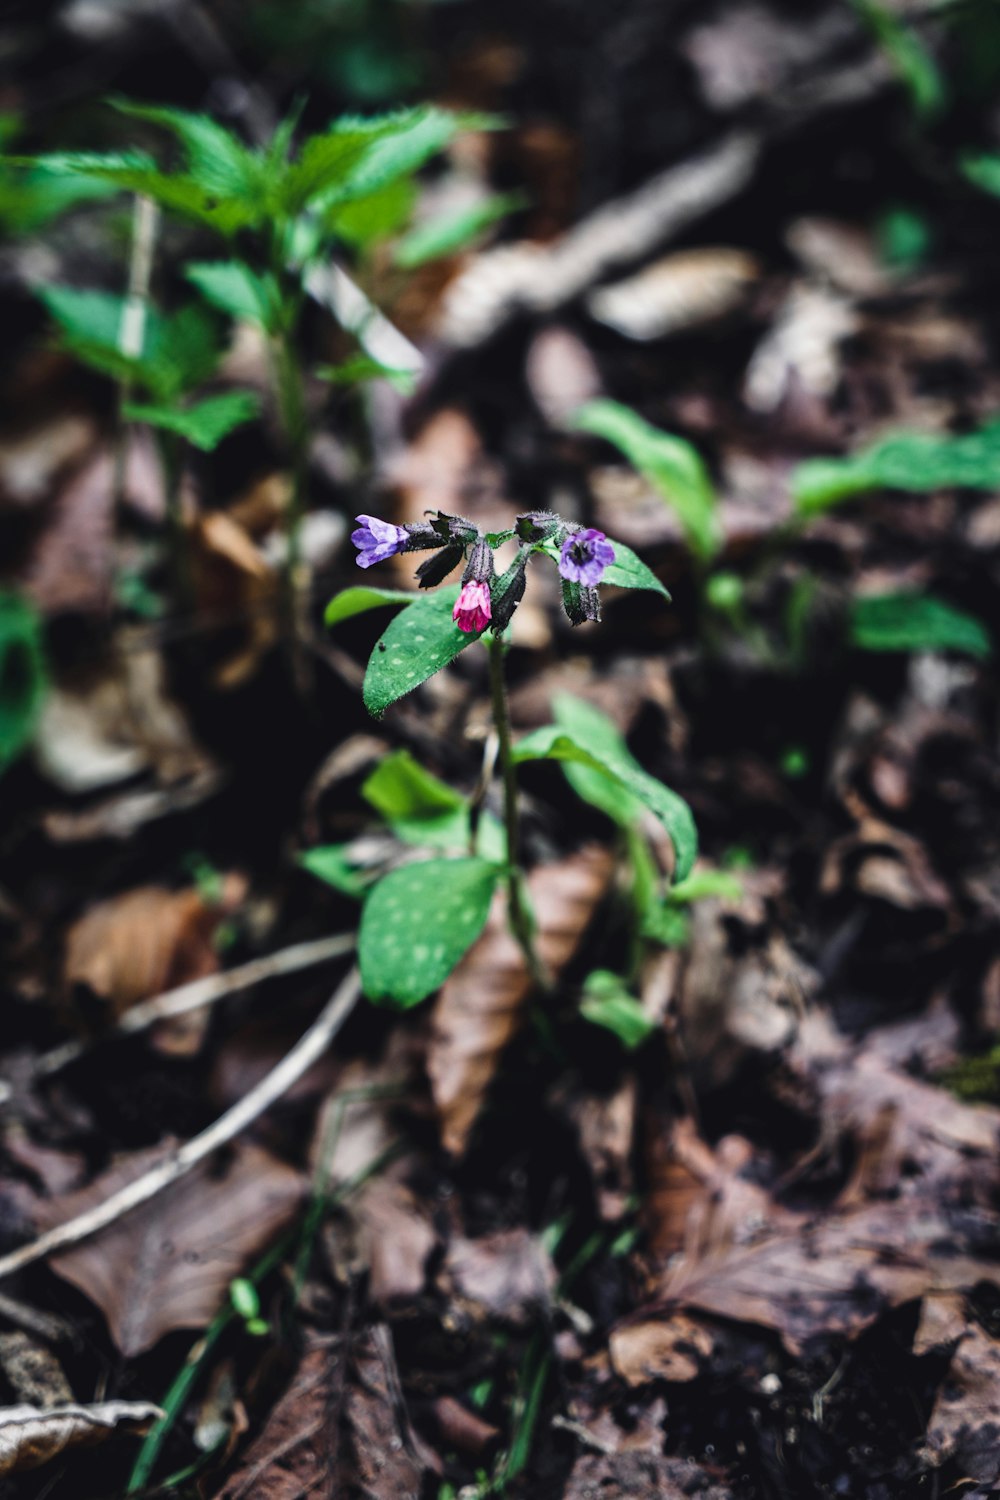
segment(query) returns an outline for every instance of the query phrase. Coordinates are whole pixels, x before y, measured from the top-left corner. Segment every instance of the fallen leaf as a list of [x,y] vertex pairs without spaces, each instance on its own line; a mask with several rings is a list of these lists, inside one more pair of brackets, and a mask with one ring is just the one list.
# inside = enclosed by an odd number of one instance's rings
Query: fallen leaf
[[578,1094],[569,1104],[568,1113],[578,1133],[581,1151],[589,1166],[595,1187],[599,1215],[605,1222],[613,1222],[621,1218],[626,1211],[634,1189],[631,1165],[637,1098],[637,1081],[634,1074],[627,1073],[618,1087],[608,1095]]
[[46,1409],[73,1402],[73,1394],[61,1365],[52,1351],[35,1337],[19,1330],[0,1333],[0,1368],[16,1396],[22,1401],[33,1406]]
[[[534,986],[522,953],[508,929],[505,900],[498,893],[484,933],[445,983],[434,1004],[427,1066],[445,1148],[457,1156],[464,1151],[506,1045],[520,1026],[524,1004]],[[591,846],[563,861],[536,869],[527,881],[537,925],[536,947],[544,963],[556,977],[572,956],[595,909],[607,889],[614,865],[608,851]]]
[[115,1020],[141,1001],[189,981],[215,973],[220,965],[213,940],[220,923],[239,905],[247,889],[242,876],[227,876],[221,901],[209,905],[195,887],[177,891],[157,886],[140,887],[90,908],[68,931],[63,969],[64,987],[70,996],[76,986],[83,986],[106,1003]]
[[950,1459],[962,1478],[988,1485],[1000,1483],[1000,1344],[976,1324],[970,1324],[963,1332],[937,1395],[927,1430],[924,1451],[926,1458],[936,1468]]
[[637,1387],[655,1380],[682,1382],[693,1380],[701,1374],[714,1348],[714,1339],[707,1326],[680,1311],[666,1317],[621,1324],[610,1335],[610,1355],[615,1372],[631,1386]]
[[584,1453],[575,1463],[563,1492],[564,1500],[647,1500],[688,1500],[693,1495],[700,1500],[734,1500],[734,1491],[726,1484],[715,1482],[707,1471],[692,1460],[665,1455],[661,1452],[623,1449],[609,1454]]
[[0,1475],[38,1468],[75,1447],[93,1446],[105,1441],[118,1430],[141,1436],[152,1423],[165,1415],[158,1407],[147,1402],[110,1401],[86,1406],[71,1403],[45,1409],[27,1405],[0,1408]]
[[529,1323],[539,1308],[547,1305],[555,1289],[556,1278],[553,1266],[537,1238],[524,1229],[501,1230],[475,1239],[455,1238],[449,1246],[444,1267],[457,1293],[495,1318],[517,1325]]
[[[218,1311],[233,1277],[294,1217],[302,1198],[302,1177],[295,1171],[256,1146],[240,1144],[223,1176],[211,1162],[204,1164],[91,1239],[50,1259],[50,1268],[86,1294],[102,1310],[117,1348],[128,1358],[143,1352],[172,1330],[205,1327]],[[122,1159],[86,1188],[65,1198],[40,1201],[34,1214],[41,1230],[53,1227],[89,1210],[163,1160],[163,1151],[159,1148]]]
[[530,391],[546,422],[557,428],[571,425],[571,420],[579,407],[603,394],[603,384],[593,356],[578,335],[563,326],[553,325],[541,329],[533,338],[526,357],[526,377]]
[[[216,511],[196,518],[189,524],[187,558],[198,611],[208,628],[218,631],[219,645],[213,645],[213,657],[222,652],[212,673],[215,684],[224,690],[237,687],[251,679],[261,660],[279,638],[277,610],[279,575],[247,532],[228,512]],[[239,639],[234,650],[233,631]]]
[[219,1494],[219,1500],[298,1500],[308,1494],[350,1495],[362,1500],[419,1500],[426,1474],[437,1466],[433,1456],[418,1439],[409,1422],[400,1386],[390,1334],[384,1325],[374,1325],[347,1347],[338,1339],[312,1338],[290,1388],[275,1406],[261,1433],[250,1445],[238,1469]]
[[758,263],[744,251],[708,247],[678,252],[652,263],[634,276],[593,290],[587,298],[587,309],[594,318],[630,338],[641,341],[657,339],[717,321],[741,307],[761,275]]

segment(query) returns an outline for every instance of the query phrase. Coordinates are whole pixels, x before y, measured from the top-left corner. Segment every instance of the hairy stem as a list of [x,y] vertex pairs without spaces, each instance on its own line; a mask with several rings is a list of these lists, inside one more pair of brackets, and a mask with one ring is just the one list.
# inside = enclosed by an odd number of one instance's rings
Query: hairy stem
[[497,735],[504,797],[504,819],[506,850],[506,873],[509,918],[511,929],[523,952],[533,978],[543,988],[551,988],[551,977],[535,949],[531,918],[524,899],[523,878],[519,860],[520,833],[516,775],[503,664],[504,645],[500,638],[491,636],[487,643],[489,660],[493,719]]

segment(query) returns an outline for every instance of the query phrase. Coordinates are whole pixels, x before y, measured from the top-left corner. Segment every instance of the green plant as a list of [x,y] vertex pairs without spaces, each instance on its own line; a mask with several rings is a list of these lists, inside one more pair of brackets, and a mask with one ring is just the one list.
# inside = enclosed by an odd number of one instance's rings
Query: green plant
[[[307,299],[335,247],[361,254],[403,230],[414,205],[416,172],[462,129],[493,127],[493,119],[421,107],[372,118],[345,117],[296,144],[298,111],[286,117],[265,146],[252,148],[207,116],[117,100],[114,106],[129,119],[169,134],[179,151],[179,164],[168,168],[143,149],[113,153],[58,153],[15,164],[60,181],[97,184],[152,200],[166,212],[217,236],[227,246],[227,258],[188,264],[185,274],[208,304],[232,318],[255,324],[268,340],[276,396],[290,461],[292,491],[287,517],[286,618],[290,627],[295,619],[301,519],[306,503],[309,428],[300,332]],[[247,410],[244,396],[216,397],[179,412],[170,409],[179,393],[191,390],[191,381],[176,385],[176,360],[154,358],[139,369],[121,357],[121,307],[86,308],[102,334],[97,343],[81,328],[76,351],[119,379],[142,378],[151,399],[130,412],[168,432],[209,447],[235,413]],[[170,392],[156,383],[165,367],[176,386]],[[351,380],[371,378],[367,364],[347,373]],[[60,316],[51,290],[46,296],[54,316]],[[79,321],[82,305],[78,300],[72,315]]]
[[47,680],[40,619],[35,609],[27,600],[8,592],[0,592],[0,775],[29,742],[46,692]]
[[[648,809],[668,833],[674,852],[674,880],[682,881],[689,873],[698,848],[693,820],[683,800],[640,767],[618,739],[587,734],[560,700],[556,722],[513,742],[504,679],[505,634],[525,590],[528,564],[539,556],[557,562],[565,609],[573,625],[600,618],[598,584],[609,583],[667,594],[655,576],[629,549],[596,531],[569,524],[551,512],[525,513],[509,531],[484,535],[466,519],[440,512],[426,522],[400,527],[363,515],[353,536],[363,568],[399,552],[428,551],[417,573],[422,588],[434,588],[464,562],[462,587],[443,587],[422,597],[365,587],[348,589],[331,601],[326,618],[332,624],[372,608],[405,605],[388,625],[371,654],[363,686],[364,703],[376,717],[480,639],[488,651],[493,719],[503,791],[502,827],[472,798],[463,798],[401,751],[384,759],[367,780],[362,793],[403,843],[447,852],[372,875],[352,867],[344,845],[312,850],[302,858],[308,869],[350,895],[366,891],[358,943],[362,981],[369,998],[408,1008],[437,989],[483,930],[497,883],[505,886],[510,926],[538,983],[549,980],[536,952],[519,857],[518,768],[533,761],[561,761],[571,775],[592,779],[612,806]],[[498,574],[494,551],[511,542],[517,547],[511,563]]]

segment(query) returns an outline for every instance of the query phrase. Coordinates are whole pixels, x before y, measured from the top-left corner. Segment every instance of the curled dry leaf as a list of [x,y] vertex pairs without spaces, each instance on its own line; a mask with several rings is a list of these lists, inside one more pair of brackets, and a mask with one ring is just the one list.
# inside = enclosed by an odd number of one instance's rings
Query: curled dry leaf
[[761,274],[757,262],[743,251],[725,248],[701,248],[677,253],[657,261],[634,276],[593,291],[587,299],[587,308],[597,320],[638,341],[652,340],[714,322],[740,308]]
[[390,1336],[383,1324],[370,1328],[346,1351],[341,1340],[312,1338],[290,1388],[274,1408],[262,1432],[249,1447],[238,1470],[227,1482],[217,1500],[299,1500],[306,1495],[352,1495],[361,1500],[419,1500],[425,1476],[437,1463],[413,1431],[406,1412]]
[[[90,1239],[50,1259],[52,1269],[87,1295],[102,1310],[117,1348],[128,1358],[144,1352],[171,1330],[205,1327],[219,1310],[231,1281],[292,1218],[300,1206],[303,1183],[298,1173],[258,1147],[240,1144],[224,1174],[209,1161]],[[164,1158],[158,1148],[123,1159],[85,1189],[66,1198],[40,1202],[35,1216],[42,1230],[64,1222],[102,1202]]]
[[225,879],[221,901],[209,905],[196,888],[174,891],[158,886],[141,887],[92,907],[68,930],[63,974],[67,995],[81,985],[105,1002],[112,1018],[117,1019],[137,1003],[169,989],[216,972],[219,966],[213,939],[221,921],[239,905],[247,891],[243,877],[232,874]]
[[[505,1047],[520,1026],[524,1004],[533,986],[522,954],[507,926],[505,901],[498,895],[483,934],[445,984],[435,1001],[427,1065],[445,1147],[456,1156],[464,1151]],[[533,872],[527,883],[537,924],[536,944],[540,957],[556,976],[573,956],[596,906],[606,892],[614,866],[610,852],[595,846]]]
[[164,1413],[149,1402],[110,1401],[91,1405],[66,1404],[45,1409],[27,1405],[0,1408],[0,1475],[35,1469],[62,1455],[72,1448],[93,1446],[107,1440],[118,1430],[141,1436]]

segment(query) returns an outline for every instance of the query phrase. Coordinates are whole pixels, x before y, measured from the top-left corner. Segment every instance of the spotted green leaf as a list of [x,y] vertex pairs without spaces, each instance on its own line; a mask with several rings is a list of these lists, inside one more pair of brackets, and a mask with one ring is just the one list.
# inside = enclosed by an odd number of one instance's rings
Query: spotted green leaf
[[451,662],[480,636],[461,631],[452,620],[452,611],[459,592],[456,587],[448,587],[416,600],[394,618],[376,644],[366,671],[363,688],[364,702],[370,713],[378,717],[393,703]]
[[390,872],[371,891],[365,900],[359,934],[359,962],[364,993],[373,1001],[387,1001],[402,1008],[411,1008],[440,987],[484,928],[499,873],[498,866],[478,858],[433,859],[409,864]]

